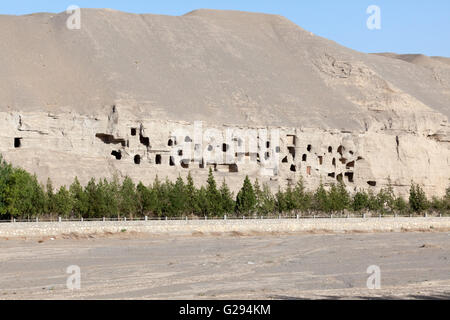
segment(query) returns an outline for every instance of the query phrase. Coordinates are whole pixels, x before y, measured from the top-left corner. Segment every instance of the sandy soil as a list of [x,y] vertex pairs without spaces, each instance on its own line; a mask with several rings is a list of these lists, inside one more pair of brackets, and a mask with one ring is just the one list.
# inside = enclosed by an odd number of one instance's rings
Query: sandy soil
[[[421,298],[450,299],[450,232],[436,233],[342,234],[257,235],[227,234],[205,235],[200,233],[182,237],[135,235],[120,234],[109,237],[76,239],[0,240],[0,299],[339,299],[343,298],[358,299],[414,299]],[[66,268],[71,265],[78,265],[81,269],[81,289],[74,291],[68,290]],[[368,290],[366,284],[368,276],[366,269],[372,265],[378,265],[381,269],[381,290]]]

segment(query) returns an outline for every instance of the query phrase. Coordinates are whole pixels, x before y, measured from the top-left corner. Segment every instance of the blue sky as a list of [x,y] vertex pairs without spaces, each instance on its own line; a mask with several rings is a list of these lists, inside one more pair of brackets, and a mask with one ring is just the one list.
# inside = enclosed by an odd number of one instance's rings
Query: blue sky
[[[108,8],[137,13],[149,13],[175,15],[181,15],[192,10],[202,8],[239,10],[279,14],[288,18],[304,28],[316,34],[333,40],[348,47],[365,52],[379,52],[418,53],[450,57],[450,0],[444,0],[340,0],[239,0],[163,0],[159,1],[145,0],[129,0],[125,1],[111,0],[85,0],[62,1],[18,0],[14,1],[0,1],[0,14],[26,14],[36,12],[62,12],[71,4],[77,5],[81,7],[100,8]],[[381,30],[369,30],[366,26],[366,22],[369,16],[366,12],[368,5],[378,5],[381,10]]]

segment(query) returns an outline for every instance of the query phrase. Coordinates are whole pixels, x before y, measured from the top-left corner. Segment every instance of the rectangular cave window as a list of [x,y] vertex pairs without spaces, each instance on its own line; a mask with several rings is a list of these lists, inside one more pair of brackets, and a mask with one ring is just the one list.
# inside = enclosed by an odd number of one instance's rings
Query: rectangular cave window
[[319,165],[323,165],[323,157],[321,156],[318,157],[319,161]]
[[267,141],[266,144],[266,148],[270,148],[270,141]]
[[310,152],[312,151],[312,145],[308,145],[307,147],[307,151]]
[[302,161],[305,162],[307,161],[307,156],[305,153],[302,157]]
[[140,155],[136,155],[134,158],[134,162],[137,166],[138,165],[141,163],[141,157]]
[[162,163],[162,156],[158,154],[157,156],[156,154],[155,161],[155,162],[157,165],[161,165]]
[[345,175],[348,179],[349,182],[352,183],[354,182],[354,173],[350,172],[346,172],[348,173],[345,173]]
[[189,163],[184,161],[181,161],[181,167],[185,169],[189,169]]
[[369,186],[374,187],[376,187],[377,184],[376,181],[369,181],[367,182]]
[[175,166],[174,157],[171,156],[169,160],[169,165],[171,166]]
[[131,134],[132,136],[136,136],[137,134],[137,129],[135,128],[131,128]]
[[21,146],[21,142],[22,138],[14,138],[14,147],[16,148],[20,148]]
[[296,155],[295,149],[294,147],[288,147],[289,153],[293,156],[294,160]]

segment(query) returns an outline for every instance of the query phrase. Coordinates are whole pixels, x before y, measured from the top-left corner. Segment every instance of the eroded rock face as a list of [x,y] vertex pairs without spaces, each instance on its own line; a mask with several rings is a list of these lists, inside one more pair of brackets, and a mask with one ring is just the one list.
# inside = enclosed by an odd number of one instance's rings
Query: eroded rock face
[[[56,185],[69,185],[76,175],[83,184],[91,178],[131,177],[148,185],[157,176],[173,180],[191,171],[198,185],[205,183],[209,167],[214,168],[218,180],[225,178],[233,191],[238,191],[246,174],[268,184],[274,190],[297,182],[302,175],[308,187],[314,188],[322,181],[327,185],[342,179],[351,191],[371,188],[375,190],[391,184],[399,194],[407,194],[412,180],[423,185],[428,195],[442,195],[450,180],[450,105],[450,71],[448,59],[419,56],[369,55],[356,52],[305,31],[283,17],[239,12],[201,10],[179,17],[136,15],[104,10],[82,10],[81,30],[68,30],[65,26],[67,14],[40,14],[18,17],[0,16],[0,128],[0,153],[15,165],[36,173],[43,183],[49,176]],[[254,149],[249,148],[248,133],[254,140]]]
[[429,195],[443,194],[450,178],[449,161],[450,156],[448,135],[431,135],[395,130],[356,132],[278,127],[246,127],[218,126],[201,122],[194,123],[134,118],[130,116],[121,116],[120,107],[114,105],[105,116],[92,117],[69,114],[52,115],[45,113],[0,113],[0,123],[2,127],[0,149],[8,160],[36,173],[43,182],[49,177],[58,185],[69,185],[76,175],[84,185],[91,178],[108,178],[129,176],[150,185],[157,176],[174,180],[180,175],[186,177],[190,171],[198,185],[204,184],[210,167],[214,170],[218,181],[225,179],[233,191],[238,191],[246,174],[268,184],[274,191],[296,183],[302,175],[307,186],[314,189],[322,181],[326,186],[342,180],[350,191],[370,188],[374,191],[391,184],[399,194],[407,194],[412,180],[423,185]]

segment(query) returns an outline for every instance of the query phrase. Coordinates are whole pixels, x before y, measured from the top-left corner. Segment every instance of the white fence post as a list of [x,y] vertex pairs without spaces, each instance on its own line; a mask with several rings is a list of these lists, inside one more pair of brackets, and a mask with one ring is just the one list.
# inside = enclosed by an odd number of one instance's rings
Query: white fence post
[[58,222],[61,223],[62,222],[62,218],[60,217],[58,217]]

